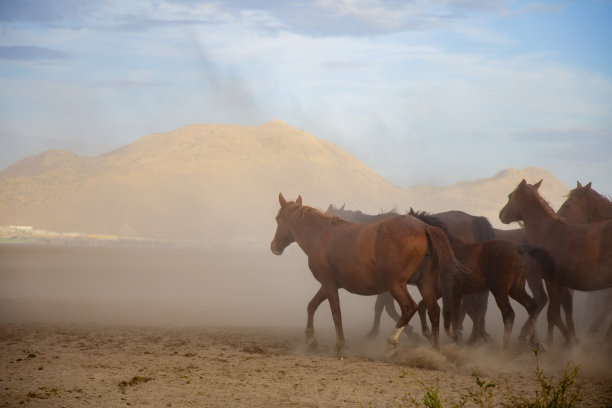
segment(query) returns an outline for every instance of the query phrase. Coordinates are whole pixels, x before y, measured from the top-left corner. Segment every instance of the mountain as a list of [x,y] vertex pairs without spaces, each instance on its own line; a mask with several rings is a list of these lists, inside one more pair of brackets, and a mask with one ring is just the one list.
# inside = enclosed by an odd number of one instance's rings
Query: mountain
[[520,170],[511,168],[500,171],[492,177],[469,181],[460,182],[446,187],[435,187],[418,185],[406,189],[409,196],[414,198],[414,208],[426,208],[430,212],[440,212],[452,209],[461,210],[472,214],[486,216],[494,226],[501,228],[515,228],[516,226],[504,226],[499,220],[498,216],[501,209],[506,203],[508,194],[513,191],[523,178],[530,183],[534,183],[542,179],[543,183],[539,190],[543,197],[547,200],[554,210],[558,209],[564,201],[570,188],[560,181],[551,173],[543,169],[535,167],[530,167]]
[[505,202],[507,195],[523,177],[532,183],[544,177],[543,193],[557,208],[561,196],[570,190],[547,171],[535,168],[521,170],[507,169],[491,178],[459,183],[446,187],[415,186],[406,188],[395,186],[338,147],[276,119],[260,126],[217,125],[205,124],[186,126],[170,132],[147,135],[128,145],[96,157],[84,157],[62,150],[51,150],[19,161],[0,172],[0,225],[31,225],[40,229],[161,238],[189,239],[207,242],[268,243],[275,230],[274,216],[278,208],[277,194],[281,192],[290,200],[301,194],[306,204],[324,209],[331,203],[372,213],[397,207],[400,212],[412,207],[433,212],[456,209],[487,216],[498,225],[497,213]]

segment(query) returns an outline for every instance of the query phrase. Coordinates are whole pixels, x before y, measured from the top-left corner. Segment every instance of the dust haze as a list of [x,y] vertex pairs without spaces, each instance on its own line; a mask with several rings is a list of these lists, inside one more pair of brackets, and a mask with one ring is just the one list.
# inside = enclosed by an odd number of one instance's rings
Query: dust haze
[[[159,245],[147,248],[109,246],[103,247],[12,245],[0,245],[0,324],[94,324],[98,326],[135,326],[175,328],[218,327],[288,329],[300,334],[305,326],[307,304],[319,287],[307,267],[307,259],[296,244],[291,244],[280,257],[273,255],[267,246],[240,248],[221,246],[211,248],[197,247],[179,248]],[[524,373],[526,368],[533,369],[534,360],[528,346],[515,344],[518,333],[527,316],[518,303],[512,301],[516,316],[513,332],[513,345],[510,354],[501,351],[502,324],[500,312],[491,296],[487,314],[487,329],[494,339],[493,343],[474,347],[456,346],[442,333],[442,354],[432,351],[427,340],[419,336],[403,336],[397,363],[444,371],[456,369],[469,375],[473,371],[486,375]],[[581,344],[570,348],[564,347],[562,337],[557,330],[555,346],[541,358],[544,367],[559,374],[567,360],[580,365],[582,374],[600,378],[612,378],[609,353],[602,359],[602,333],[592,339],[587,337],[586,330],[591,321],[592,312],[586,295],[577,292],[575,296],[575,319]],[[341,306],[349,357],[384,360],[385,336],[393,327],[393,321],[384,313],[382,320],[381,333],[376,339],[366,339],[365,335],[371,327],[375,297],[361,297],[341,290]],[[319,307],[315,316],[315,331],[323,350],[331,351],[335,333],[329,308],[326,302]],[[546,338],[545,310],[538,320],[538,330],[541,342]],[[416,314],[410,323],[416,333],[420,333],[420,324]],[[471,323],[467,317],[464,326],[464,338],[469,336]],[[414,299],[418,301],[421,297],[415,287],[409,287]],[[499,356],[506,356],[505,365],[499,366]],[[301,341],[296,341],[295,348],[303,352]],[[604,322],[602,332],[609,326],[609,319]]]

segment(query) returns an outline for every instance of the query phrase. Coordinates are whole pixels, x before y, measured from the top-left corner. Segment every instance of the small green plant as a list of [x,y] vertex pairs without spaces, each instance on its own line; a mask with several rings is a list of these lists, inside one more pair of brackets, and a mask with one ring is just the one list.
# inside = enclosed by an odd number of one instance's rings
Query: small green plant
[[[578,366],[566,363],[563,377],[555,384],[551,378],[545,377],[543,370],[540,366],[538,352],[534,350],[536,361],[536,379],[539,386],[534,398],[527,398],[523,396],[513,397],[503,405],[508,408],[575,408],[579,399],[580,387],[575,383],[578,372]],[[493,394],[496,384],[482,379],[476,373],[472,373],[476,384],[476,389],[466,389],[458,401],[445,398],[445,402],[449,403],[451,408],[461,408],[468,407],[489,408],[493,406]],[[405,407],[424,408],[443,408],[442,400],[439,394],[439,382],[437,378],[433,386],[425,384],[422,380],[416,378],[414,372],[407,369],[402,369],[402,378],[410,376],[420,385],[424,388],[425,392],[422,398],[418,399],[409,393],[401,400]]]
[[[437,378],[434,386],[429,386],[425,384],[422,380],[415,378],[416,382],[420,385],[425,389],[425,393],[423,396],[421,401],[417,400],[410,392],[403,400],[408,403],[412,406],[416,408],[422,407],[431,408],[443,408],[442,402],[441,402],[439,394],[439,381]],[[409,371],[406,369],[402,369],[402,377],[410,376],[414,377],[414,373]]]
[[577,365],[571,366],[569,362],[565,365],[564,375],[556,385],[551,380],[547,380],[539,364],[538,350],[534,350],[536,361],[536,376],[541,389],[536,392],[535,400],[528,400],[523,398],[513,401],[511,406],[519,408],[575,408],[578,400],[580,390],[575,381],[576,379],[579,367]]
[[462,407],[466,405],[467,401],[473,402],[476,407],[484,408],[488,408],[492,407],[492,389],[497,385],[493,383],[481,380],[477,374],[478,373],[473,372],[472,375],[475,379],[476,384],[478,388],[476,391],[471,390],[467,390],[467,392],[459,403],[453,404],[453,408],[458,407]]

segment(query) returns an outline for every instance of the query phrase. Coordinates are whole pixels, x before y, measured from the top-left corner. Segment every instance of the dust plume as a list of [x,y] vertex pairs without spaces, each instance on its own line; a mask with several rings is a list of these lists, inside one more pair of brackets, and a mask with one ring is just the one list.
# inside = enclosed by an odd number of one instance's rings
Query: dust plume
[[[212,326],[289,328],[302,330],[306,320],[306,306],[319,287],[308,269],[305,255],[293,244],[279,257],[272,255],[267,247],[247,248],[174,248],[166,247],[144,248],[46,246],[0,246],[0,323],[90,323],[106,325],[127,325],[175,327],[208,327]],[[446,371],[455,370],[468,374],[475,372],[490,376],[503,374],[520,375],[533,373],[534,358],[529,346],[516,344],[516,337],[527,316],[519,304],[512,302],[516,315],[511,350],[501,351],[502,326],[500,313],[491,296],[487,317],[487,329],[493,338],[492,344],[467,347],[454,345],[443,333],[441,354],[431,350],[429,343],[421,335],[402,336],[395,362],[404,366]],[[558,373],[568,360],[580,366],[581,373],[598,378],[612,378],[610,355],[603,346],[601,338],[588,339],[585,334],[588,323],[585,296],[577,293],[575,307],[578,334],[582,341],[579,345],[566,348],[560,335],[556,333],[556,342],[549,351],[539,353],[544,368]],[[341,291],[342,316],[347,340],[347,357],[384,360],[385,337],[393,327],[392,319],[383,314],[381,334],[376,339],[366,339],[365,335],[372,324],[374,297],[362,297]],[[315,316],[315,330],[322,352],[329,352],[334,342],[334,327],[327,303],[322,303]],[[545,312],[540,315],[538,328],[541,342],[545,339],[546,318]],[[420,333],[420,324],[417,315],[410,321],[415,333]],[[464,327],[465,338],[469,335],[471,324],[467,318]],[[415,287],[409,287],[414,299],[421,299]],[[295,345],[296,349],[303,351],[300,343]]]

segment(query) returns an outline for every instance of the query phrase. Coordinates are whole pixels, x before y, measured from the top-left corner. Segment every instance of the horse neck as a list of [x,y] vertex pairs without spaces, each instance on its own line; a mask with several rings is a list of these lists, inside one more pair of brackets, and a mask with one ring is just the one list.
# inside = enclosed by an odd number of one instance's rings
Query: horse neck
[[556,225],[560,222],[560,218],[556,214],[549,204],[544,201],[545,200],[538,196],[531,196],[529,205],[524,205],[523,219],[525,232],[528,238],[529,242],[539,242],[542,238],[552,226]]
[[329,228],[334,219],[314,212],[308,211],[298,215],[293,223],[292,228],[293,235],[296,242],[305,253],[309,254],[313,245],[319,238],[322,233]]
[[587,218],[589,222],[594,222],[612,219],[612,202],[607,199],[603,197],[594,197],[586,202],[586,206]]

